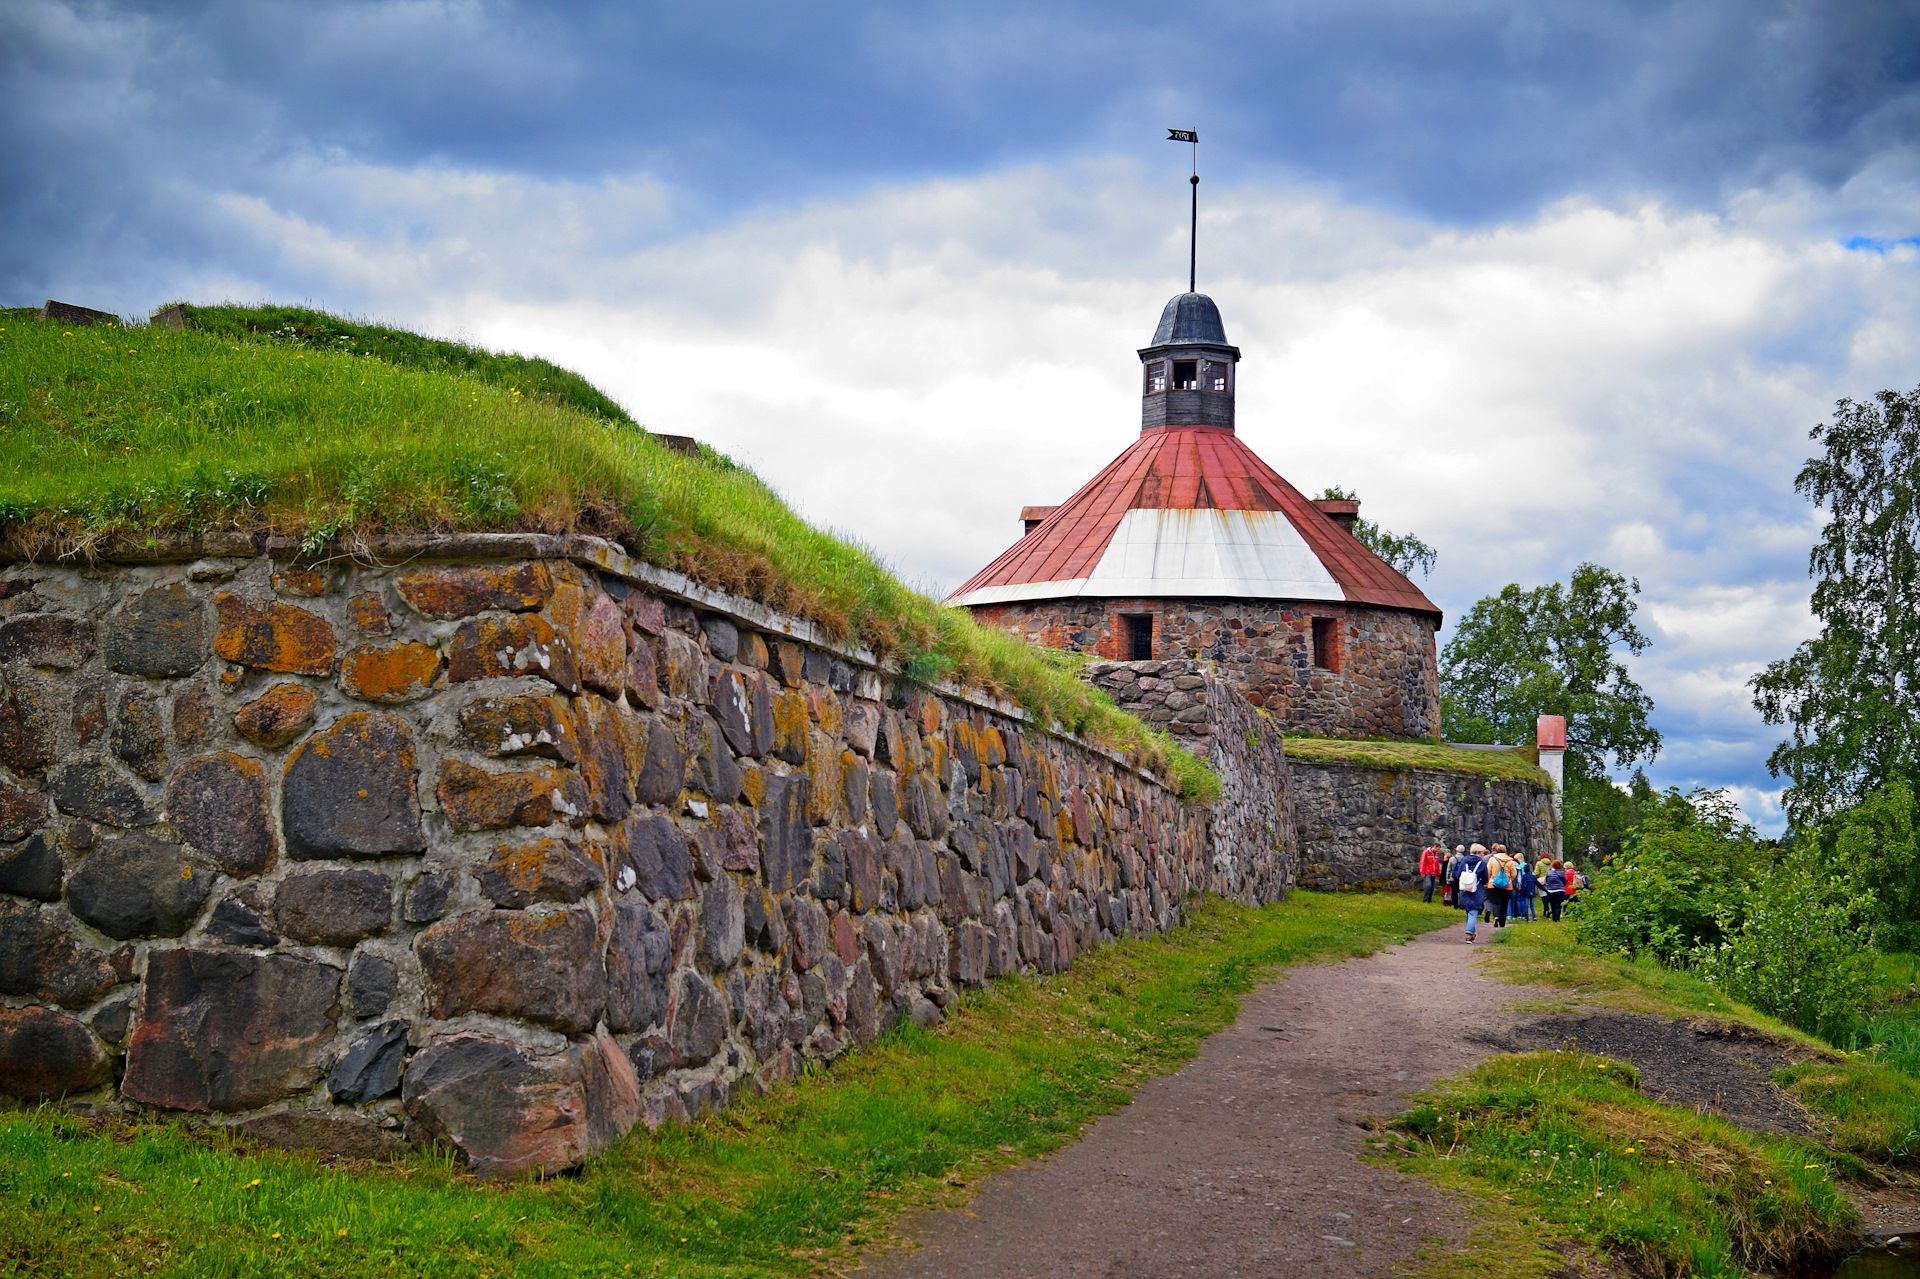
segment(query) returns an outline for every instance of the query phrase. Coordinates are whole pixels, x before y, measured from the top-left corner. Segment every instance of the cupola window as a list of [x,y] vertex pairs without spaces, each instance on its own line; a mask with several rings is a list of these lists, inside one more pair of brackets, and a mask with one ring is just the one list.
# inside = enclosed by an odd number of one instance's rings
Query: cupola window
[[1191,390],[1198,389],[1198,376],[1197,361],[1188,360],[1184,361],[1176,360],[1173,364],[1173,387],[1177,390]]
[[1151,394],[1163,392],[1167,389],[1167,367],[1164,361],[1153,361],[1145,365],[1146,393]]
[[1201,387],[1206,391],[1224,392],[1229,389],[1228,378],[1228,364],[1210,360],[1202,362],[1201,371]]

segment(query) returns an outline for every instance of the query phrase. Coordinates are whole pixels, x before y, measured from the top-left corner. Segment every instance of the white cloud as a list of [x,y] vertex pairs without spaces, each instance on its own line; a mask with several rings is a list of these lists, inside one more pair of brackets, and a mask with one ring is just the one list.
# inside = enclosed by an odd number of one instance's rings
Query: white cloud
[[[1759,724],[1743,692],[1748,675],[1810,633],[1804,571],[1815,515],[1790,489],[1812,426],[1838,398],[1906,384],[1920,354],[1911,251],[1847,252],[1830,233],[1837,206],[1795,189],[1748,193],[1726,217],[1567,202],[1527,222],[1466,234],[1346,206],[1315,190],[1211,190],[1202,223],[1202,279],[1242,349],[1241,434],[1299,488],[1357,487],[1375,519],[1423,535],[1442,555],[1429,591],[1452,615],[1509,580],[1536,584],[1591,558],[1640,579],[1656,647],[1634,665],[1660,708],[1669,743],[1655,781],[1737,783],[1758,798],[1774,730]],[[643,183],[586,185],[309,163],[283,171],[281,192],[226,201],[234,226],[350,296],[319,299],[549,357],[582,370],[657,430],[695,435],[750,463],[810,517],[874,546],[907,577],[936,588],[954,586],[1015,538],[1019,505],[1060,501],[1129,443],[1137,430],[1137,359],[1165,299],[1183,283],[1182,200],[1118,161],[893,188],[678,234],[670,192]]]

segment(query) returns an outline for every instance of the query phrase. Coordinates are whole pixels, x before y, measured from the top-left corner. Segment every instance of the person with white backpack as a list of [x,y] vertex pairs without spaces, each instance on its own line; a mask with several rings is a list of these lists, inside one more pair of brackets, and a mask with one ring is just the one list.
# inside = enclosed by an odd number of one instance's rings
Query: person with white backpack
[[1469,849],[1466,856],[1460,863],[1455,880],[1457,903],[1466,912],[1466,941],[1470,944],[1475,942],[1478,917],[1486,904],[1487,849],[1477,842]]

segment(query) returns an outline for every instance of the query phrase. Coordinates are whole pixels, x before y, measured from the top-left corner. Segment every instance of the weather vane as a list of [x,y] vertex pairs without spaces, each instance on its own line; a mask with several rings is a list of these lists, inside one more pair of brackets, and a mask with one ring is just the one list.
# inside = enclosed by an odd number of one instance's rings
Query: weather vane
[[1198,131],[1169,128],[1168,140],[1192,143],[1192,173],[1190,177],[1192,200],[1190,231],[1190,255],[1189,292],[1196,292],[1197,230],[1197,192],[1199,181],[1197,167]]

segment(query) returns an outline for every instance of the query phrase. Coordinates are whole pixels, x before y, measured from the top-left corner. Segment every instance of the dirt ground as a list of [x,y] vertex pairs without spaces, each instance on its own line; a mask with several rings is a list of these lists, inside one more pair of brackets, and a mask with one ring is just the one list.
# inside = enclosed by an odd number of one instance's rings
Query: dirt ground
[[[966,1208],[909,1214],[899,1231],[920,1246],[874,1254],[857,1273],[865,1279],[1030,1279],[1222,1279],[1229,1276],[1384,1276],[1402,1271],[1418,1254],[1465,1241],[1475,1219],[1447,1193],[1380,1163],[1363,1162],[1364,1119],[1398,1114],[1410,1094],[1496,1053],[1567,1045],[1632,1062],[1649,1093],[1679,1105],[1713,1108],[1755,1131],[1805,1132],[1808,1119],[1767,1077],[1798,1052],[1708,1019],[1678,1022],[1614,1012],[1543,1016],[1511,1007],[1542,992],[1482,977],[1457,925],[1363,959],[1293,969],[1249,995],[1235,1024],[1212,1037],[1183,1070],[1145,1084],[1127,1107],[1095,1123],[1082,1139],[1046,1158],[988,1177]],[[1896,1193],[1877,1211],[1862,1203],[1870,1225],[1920,1218]]]

